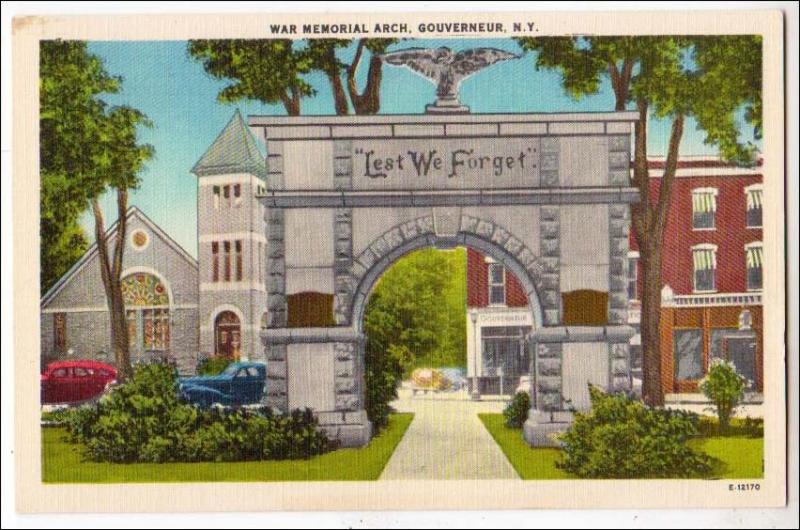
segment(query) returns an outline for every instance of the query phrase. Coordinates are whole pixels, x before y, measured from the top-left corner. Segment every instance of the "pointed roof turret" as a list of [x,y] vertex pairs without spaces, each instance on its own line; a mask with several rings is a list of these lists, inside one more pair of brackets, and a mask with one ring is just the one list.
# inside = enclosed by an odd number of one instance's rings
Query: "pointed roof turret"
[[200,177],[214,175],[238,173],[250,173],[266,181],[266,171],[265,160],[258,148],[256,141],[246,124],[238,108],[230,120],[211,145],[192,168],[191,172]]

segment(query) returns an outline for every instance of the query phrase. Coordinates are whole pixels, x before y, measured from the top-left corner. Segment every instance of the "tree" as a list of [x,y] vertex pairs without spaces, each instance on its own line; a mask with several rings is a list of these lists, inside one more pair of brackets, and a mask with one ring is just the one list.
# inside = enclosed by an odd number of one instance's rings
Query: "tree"
[[[137,126],[148,126],[152,124],[142,112],[129,107],[117,107],[97,117],[98,133],[92,156],[95,167],[93,183],[98,192],[92,194],[90,198],[91,208],[95,222],[95,232],[102,279],[106,295],[111,327],[111,339],[120,381],[124,381],[133,375],[130,359],[128,329],[122,289],[122,269],[127,230],[128,193],[130,189],[136,189],[140,183],[139,173],[146,161],[152,158],[154,149],[150,145],[137,143]],[[114,241],[113,252],[109,247],[110,242],[106,230],[103,212],[99,202],[101,193],[112,190],[116,193],[117,213],[117,225]]]
[[203,40],[189,40],[188,51],[191,57],[201,62],[206,72],[215,78],[232,81],[218,93],[218,100],[222,102],[234,102],[243,99],[253,99],[268,104],[282,103],[288,115],[295,116],[300,114],[301,98],[315,95],[315,90],[301,76],[311,70],[311,60],[306,51],[296,47],[292,39],[205,39]]
[[[330,84],[334,102],[334,110],[337,115],[348,115],[352,106],[355,114],[376,114],[380,108],[380,87],[382,76],[382,62],[379,55],[398,39],[359,39],[351,62],[347,63],[340,59],[336,52],[351,46],[352,41],[343,39],[311,39],[304,48],[288,39],[270,40],[246,39],[226,39],[222,40],[191,40],[188,47],[190,56],[202,62],[206,72],[216,78],[233,81],[218,94],[219,101],[231,102],[250,98],[269,104],[281,102],[289,115],[300,115],[302,98],[316,95],[316,91],[302,76],[316,70],[324,74]],[[366,82],[363,89],[359,90],[357,75],[364,62],[369,62]]]
[[[641,331],[643,351],[643,398],[650,405],[663,405],[659,332],[662,254],[661,244],[668,219],[672,187],[679,158],[679,148],[686,119],[692,117],[705,135],[705,143],[717,147],[722,157],[743,164],[752,163],[755,153],[755,147],[738,140],[742,129],[736,118],[743,109],[745,120],[754,128],[757,138],[761,129],[761,39],[757,36],[736,36],[674,37],[667,36],[625,37],[562,37],[517,39],[523,50],[536,52],[536,69],[557,69],[562,75],[562,84],[566,92],[576,98],[599,92],[602,77],[609,79],[615,98],[615,110],[620,111],[633,107],[638,113],[634,136],[632,184],[640,191],[640,201],[631,207],[632,226],[639,248],[643,280]],[[652,116],[671,120],[671,129],[666,152],[665,168],[657,189],[651,186],[647,163],[647,139],[648,119]]]
[[403,376],[409,374],[416,366],[464,366],[466,361],[466,299],[465,295],[466,259],[464,249],[446,252],[433,249],[424,249],[403,257],[385,272],[371,294],[364,318],[364,331],[367,338],[365,349],[365,407],[370,420],[377,429],[386,425],[390,409],[389,403],[397,397],[397,387]]
[[[397,41],[397,39],[359,39],[353,60],[346,68],[348,92],[356,114],[378,114],[380,107],[380,88],[382,77],[382,60],[379,55],[384,53],[389,46]],[[365,51],[369,52],[369,59],[366,84],[361,92],[358,91],[357,79],[358,71],[363,61],[366,61]]]
[[[126,321],[120,278],[125,241],[128,190],[139,185],[138,173],[153,153],[153,146],[137,144],[137,126],[150,124],[146,117],[136,109],[124,106],[109,108],[99,95],[119,92],[121,78],[108,74],[99,58],[89,53],[85,41],[44,41],[41,46],[40,65],[40,164],[42,179],[42,226],[43,256],[53,260],[73,257],[85,243],[76,223],[79,215],[90,205],[95,219],[95,232],[102,278],[108,304],[112,343],[120,379],[124,380],[131,372]],[[109,190],[116,190],[119,221],[113,250],[109,250],[100,197]],[[49,276],[67,265],[52,260],[41,267]]]
[[78,224],[79,217],[86,208],[88,195],[81,178],[87,167],[83,146],[94,125],[88,117],[99,110],[101,104],[94,99],[97,94],[116,91],[120,80],[104,71],[99,59],[87,53],[85,43],[74,41],[42,41],[40,48],[40,231],[41,238],[40,249],[41,268],[40,285],[43,292],[50,288],[87,249],[87,240]]

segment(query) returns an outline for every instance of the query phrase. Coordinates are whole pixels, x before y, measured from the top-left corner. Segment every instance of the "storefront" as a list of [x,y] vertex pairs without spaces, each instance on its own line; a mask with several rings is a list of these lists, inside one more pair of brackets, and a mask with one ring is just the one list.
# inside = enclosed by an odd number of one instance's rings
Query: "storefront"
[[522,377],[527,377],[530,371],[530,357],[525,340],[532,327],[530,312],[526,309],[506,308],[472,309],[468,314],[468,341],[467,345],[468,359],[467,374],[471,392],[475,387],[477,377],[477,390],[480,395],[513,395],[519,386]]

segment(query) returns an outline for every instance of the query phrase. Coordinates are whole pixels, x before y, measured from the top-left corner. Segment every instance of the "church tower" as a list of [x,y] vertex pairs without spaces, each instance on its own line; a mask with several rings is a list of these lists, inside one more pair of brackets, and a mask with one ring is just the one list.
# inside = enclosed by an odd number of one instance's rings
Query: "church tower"
[[198,177],[198,287],[199,295],[198,316],[200,324],[200,356],[222,355],[247,360],[263,359],[263,349],[260,345],[259,332],[266,322],[266,233],[264,208],[256,197],[266,191],[266,170],[265,159],[238,109],[219,135],[194,166],[191,172]]

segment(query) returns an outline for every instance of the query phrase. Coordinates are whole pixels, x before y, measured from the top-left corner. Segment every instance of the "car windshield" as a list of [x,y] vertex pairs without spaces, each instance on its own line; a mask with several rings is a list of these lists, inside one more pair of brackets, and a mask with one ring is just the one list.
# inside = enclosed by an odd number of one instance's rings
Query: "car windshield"
[[221,375],[232,376],[236,375],[237,371],[239,370],[239,366],[235,365],[236,364],[232,364],[227,367],[221,373]]

